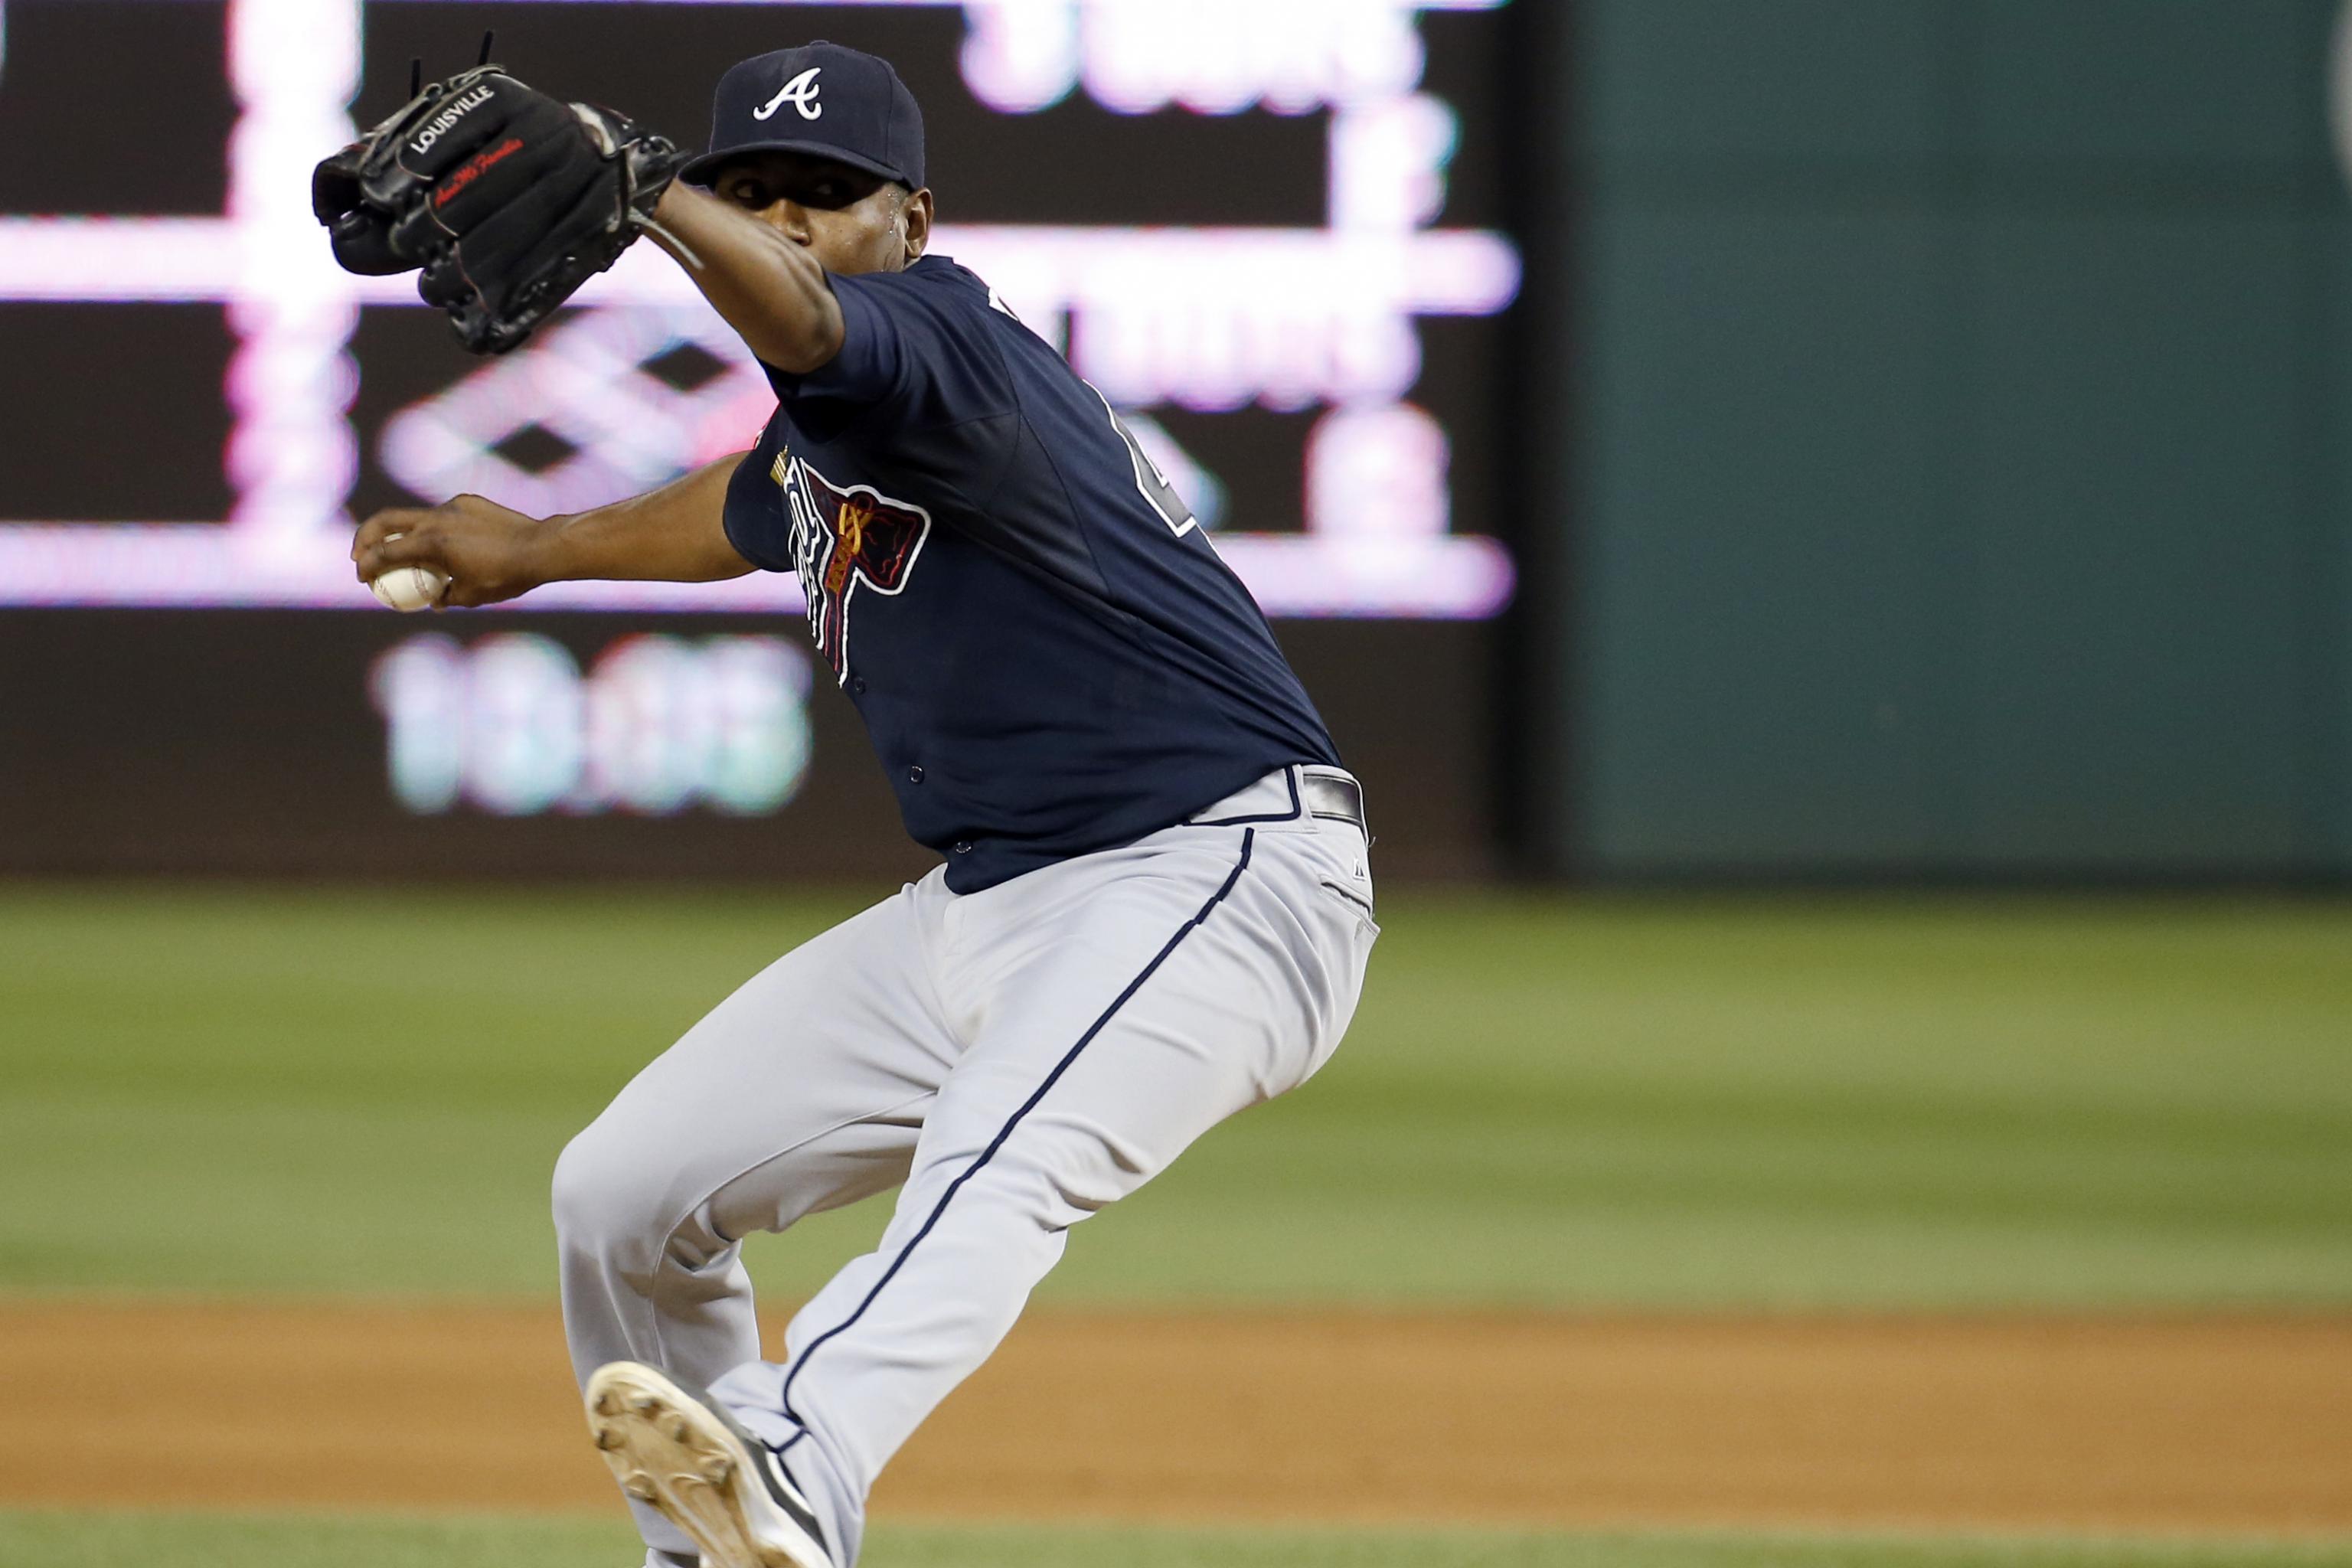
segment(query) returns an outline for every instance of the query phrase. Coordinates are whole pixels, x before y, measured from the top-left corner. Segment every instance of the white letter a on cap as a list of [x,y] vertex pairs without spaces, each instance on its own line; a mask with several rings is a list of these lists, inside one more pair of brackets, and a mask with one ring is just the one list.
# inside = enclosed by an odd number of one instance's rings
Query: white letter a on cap
[[816,79],[823,68],[814,67],[802,72],[786,82],[774,98],[762,107],[752,111],[754,120],[764,121],[772,117],[784,102],[792,102],[804,120],[816,121],[823,112]]

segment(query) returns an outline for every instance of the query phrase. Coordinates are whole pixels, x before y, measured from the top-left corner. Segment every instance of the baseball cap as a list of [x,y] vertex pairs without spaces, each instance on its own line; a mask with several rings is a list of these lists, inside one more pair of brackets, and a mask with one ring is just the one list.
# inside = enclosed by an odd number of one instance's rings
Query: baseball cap
[[801,47],[772,51],[737,63],[722,76],[715,91],[710,150],[683,167],[681,178],[705,184],[725,161],[750,152],[780,151],[828,158],[916,189],[924,185],[923,128],[917,101],[887,60],[821,39]]

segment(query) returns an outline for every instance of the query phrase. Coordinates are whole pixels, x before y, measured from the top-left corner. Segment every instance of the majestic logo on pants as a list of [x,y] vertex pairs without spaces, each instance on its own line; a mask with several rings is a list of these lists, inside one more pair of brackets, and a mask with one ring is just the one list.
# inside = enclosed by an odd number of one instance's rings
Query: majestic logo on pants
[[905,587],[931,525],[926,509],[885,496],[868,486],[836,487],[800,458],[791,459],[782,480],[792,516],[792,544],[796,571],[807,600],[812,637],[840,683],[847,679],[851,605],[861,588],[894,597]]

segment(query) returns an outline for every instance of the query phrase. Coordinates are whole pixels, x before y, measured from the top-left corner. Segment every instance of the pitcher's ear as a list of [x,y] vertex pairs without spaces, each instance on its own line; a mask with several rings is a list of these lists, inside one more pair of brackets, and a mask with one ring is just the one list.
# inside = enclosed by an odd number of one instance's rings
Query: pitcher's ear
[[933,213],[933,197],[929,186],[908,194],[900,204],[898,218],[905,251],[905,265],[921,257],[928,248]]

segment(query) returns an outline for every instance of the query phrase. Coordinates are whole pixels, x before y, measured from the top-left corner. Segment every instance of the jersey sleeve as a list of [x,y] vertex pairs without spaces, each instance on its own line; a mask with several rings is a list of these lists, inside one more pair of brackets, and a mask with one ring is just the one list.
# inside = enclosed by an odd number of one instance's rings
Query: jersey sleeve
[[745,560],[766,572],[795,571],[790,542],[790,526],[782,487],[772,473],[782,448],[772,425],[730,476],[722,512],[722,527],[730,544]]
[[908,424],[935,425],[988,416],[1012,406],[1013,393],[999,353],[990,341],[985,296],[976,301],[952,279],[923,269],[827,278],[844,317],[844,341],[834,359],[813,372],[796,375],[765,366],[772,389],[786,405],[833,405],[840,407],[888,408]]

